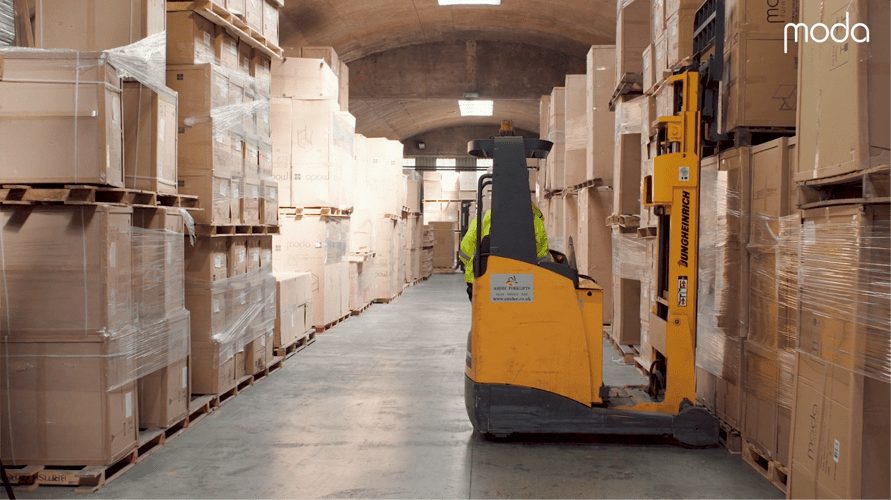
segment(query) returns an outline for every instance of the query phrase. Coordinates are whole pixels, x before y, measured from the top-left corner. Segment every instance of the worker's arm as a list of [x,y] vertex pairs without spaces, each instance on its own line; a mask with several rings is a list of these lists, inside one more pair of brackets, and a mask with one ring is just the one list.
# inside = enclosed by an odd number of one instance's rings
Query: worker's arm
[[459,257],[466,267],[471,266],[476,247],[477,223],[476,216],[470,223],[467,231],[461,242],[459,249]]

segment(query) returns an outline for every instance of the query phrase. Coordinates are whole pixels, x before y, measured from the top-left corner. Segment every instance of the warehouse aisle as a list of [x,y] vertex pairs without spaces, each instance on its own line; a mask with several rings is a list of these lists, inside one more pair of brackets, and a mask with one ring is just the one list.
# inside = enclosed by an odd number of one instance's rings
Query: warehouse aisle
[[[508,443],[489,443],[473,433],[465,413],[463,397],[463,363],[470,312],[460,275],[435,275],[429,280],[409,289],[391,305],[377,305],[319,337],[316,343],[286,362],[283,369],[235,399],[96,494],[96,498],[588,498],[626,497],[779,498],[783,495],[740,460],[721,449],[689,450],[656,442],[646,445],[612,441]],[[19,498],[78,497],[68,488],[40,488]],[[628,368],[611,361],[613,350],[605,350],[609,377],[635,377]]]

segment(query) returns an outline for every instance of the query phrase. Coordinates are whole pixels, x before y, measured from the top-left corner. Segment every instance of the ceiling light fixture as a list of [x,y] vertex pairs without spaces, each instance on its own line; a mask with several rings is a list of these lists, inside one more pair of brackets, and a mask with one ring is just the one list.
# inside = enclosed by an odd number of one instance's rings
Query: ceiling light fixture
[[501,0],[437,0],[440,6],[467,5],[494,5],[496,6],[501,4]]
[[475,100],[471,101],[459,100],[458,103],[461,116],[493,116],[493,112],[494,102],[491,100]]

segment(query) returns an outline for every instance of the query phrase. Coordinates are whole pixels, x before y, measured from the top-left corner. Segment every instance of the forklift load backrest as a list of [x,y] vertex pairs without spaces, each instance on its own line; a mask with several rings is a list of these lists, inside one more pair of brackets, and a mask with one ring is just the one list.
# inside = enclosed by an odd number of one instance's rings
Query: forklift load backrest
[[[505,136],[471,141],[468,145],[468,152],[473,156],[493,159],[493,173],[482,176],[479,181],[477,218],[478,224],[476,252],[474,256],[474,270],[476,278],[485,273],[487,256],[498,256],[538,265],[570,279],[577,288],[579,274],[565,262],[538,262],[532,206],[529,194],[526,158],[545,158],[554,143],[536,139],[527,139],[517,136]],[[490,181],[492,185],[492,204],[489,234],[484,244],[482,232],[482,196],[483,188]]]

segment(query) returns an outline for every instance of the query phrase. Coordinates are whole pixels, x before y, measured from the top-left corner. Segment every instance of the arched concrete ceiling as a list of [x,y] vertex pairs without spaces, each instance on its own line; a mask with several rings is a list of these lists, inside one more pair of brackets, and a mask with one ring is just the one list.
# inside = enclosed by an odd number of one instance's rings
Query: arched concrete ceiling
[[[500,6],[439,6],[436,0],[287,0],[281,15],[281,45],[287,51],[304,46],[332,46],[350,70],[350,112],[356,116],[358,132],[368,136],[381,136],[403,141],[438,129],[490,125],[496,129],[502,119],[513,119],[517,127],[538,133],[539,96],[564,83],[566,74],[584,73],[586,55],[591,45],[614,43],[616,0],[503,0]],[[494,117],[460,117],[457,102],[465,92],[480,92],[480,98],[495,100]]]

